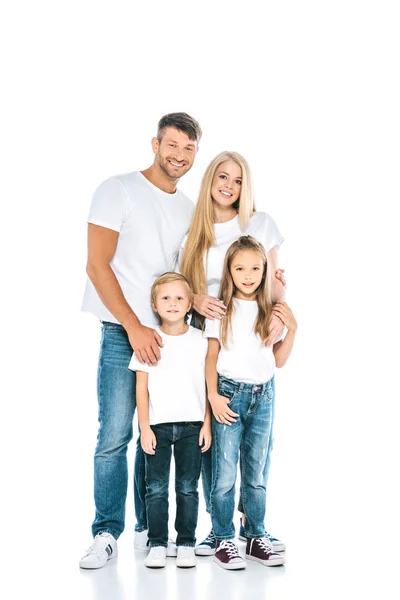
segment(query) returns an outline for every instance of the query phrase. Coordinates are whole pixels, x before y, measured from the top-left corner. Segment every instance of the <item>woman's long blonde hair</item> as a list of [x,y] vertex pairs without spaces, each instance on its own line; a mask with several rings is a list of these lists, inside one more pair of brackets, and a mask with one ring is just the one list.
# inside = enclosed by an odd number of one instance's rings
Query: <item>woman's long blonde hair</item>
[[215,244],[214,227],[215,220],[211,192],[212,183],[217,170],[222,163],[228,160],[232,160],[238,164],[242,172],[242,180],[240,198],[232,205],[238,212],[240,225],[242,230],[246,229],[250,218],[256,210],[253,195],[250,169],[248,163],[239,153],[224,151],[217,155],[208,166],[202,180],[198,199],[183,253],[180,267],[180,271],[187,279],[194,294],[202,294],[207,293],[206,284],[206,275],[204,265],[204,255],[207,259],[209,248]]
[[226,315],[222,318],[221,327],[221,345],[228,349],[228,338],[232,332],[232,318],[235,310],[234,299],[236,290],[231,273],[231,265],[233,260],[240,251],[251,250],[257,253],[261,258],[263,262],[263,274],[261,282],[256,291],[256,299],[258,307],[258,312],[254,326],[254,332],[259,335],[263,344],[264,344],[268,336],[268,328],[272,310],[272,306],[270,288],[270,277],[267,258],[265,250],[263,246],[251,236],[242,236],[230,246],[226,254],[220,288],[219,297],[224,303],[227,308]]

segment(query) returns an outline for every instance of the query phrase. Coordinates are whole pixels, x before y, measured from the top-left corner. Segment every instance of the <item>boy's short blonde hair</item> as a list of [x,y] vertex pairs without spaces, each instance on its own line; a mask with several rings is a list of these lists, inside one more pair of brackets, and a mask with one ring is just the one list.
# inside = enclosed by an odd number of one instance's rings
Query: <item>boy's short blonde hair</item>
[[155,304],[156,297],[158,290],[161,285],[177,281],[184,283],[187,287],[189,298],[191,305],[193,301],[193,293],[190,287],[188,280],[182,275],[178,273],[172,272],[166,272],[157,278],[154,282],[151,288],[151,303]]

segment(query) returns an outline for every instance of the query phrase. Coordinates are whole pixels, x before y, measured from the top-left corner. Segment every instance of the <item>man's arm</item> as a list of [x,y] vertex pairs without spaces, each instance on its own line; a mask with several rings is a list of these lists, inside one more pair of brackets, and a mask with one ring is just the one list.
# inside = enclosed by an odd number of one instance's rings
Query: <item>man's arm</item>
[[156,364],[160,358],[159,346],[163,347],[161,338],[155,330],[142,325],[124,297],[122,290],[110,264],[116,250],[119,235],[117,231],[89,223],[88,228],[88,247],[87,274],[103,303],[127,331],[130,343],[140,363]]

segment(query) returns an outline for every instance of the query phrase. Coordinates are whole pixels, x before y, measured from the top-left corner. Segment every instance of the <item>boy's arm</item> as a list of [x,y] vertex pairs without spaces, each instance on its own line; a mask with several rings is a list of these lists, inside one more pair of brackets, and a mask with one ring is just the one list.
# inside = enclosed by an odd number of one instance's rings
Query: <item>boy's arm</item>
[[149,425],[149,405],[148,382],[148,373],[140,371],[136,371],[136,403],[141,436],[141,444],[144,451],[148,454],[155,454],[156,440],[155,436]]
[[229,401],[227,398],[218,394],[218,374],[216,368],[220,346],[219,341],[215,338],[209,338],[208,345],[208,350],[206,360],[206,378],[208,399],[211,405],[212,410],[216,420],[220,423],[230,425],[237,420],[238,414],[233,412],[227,405]]
[[275,358],[276,366],[279,368],[284,366],[291,353],[297,329],[297,323],[291,310],[285,302],[279,302],[274,306],[273,311],[284,323],[288,330],[284,340],[280,341],[273,346],[273,351]]

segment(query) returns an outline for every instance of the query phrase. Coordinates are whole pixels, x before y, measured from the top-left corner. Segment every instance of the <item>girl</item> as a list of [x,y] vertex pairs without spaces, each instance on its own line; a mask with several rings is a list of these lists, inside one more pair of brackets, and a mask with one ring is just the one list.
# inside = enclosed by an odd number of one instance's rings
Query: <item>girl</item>
[[[218,296],[225,255],[230,245],[241,236],[247,234],[251,235],[261,243],[266,250],[270,273],[275,275],[271,281],[271,293],[273,302],[284,300],[285,286],[283,271],[278,269],[278,249],[283,239],[274,221],[268,214],[256,211],[252,188],[251,173],[247,162],[238,152],[222,152],[211,161],[203,177],[194,215],[189,231],[182,243],[179,258],[179,270],[187,278],[194,293],[193,307],[195,316],[191,323],[201,328],[205,316],[209,319],[220,319],[225,313],[226,308]],[[202,484],[207,509],[210,513],[211,467],[211,451],[203,454],[202,469]],[[267,343],[272,345],[284,329],[282,322],[274,312],[271,318]],[[197,554],[213,554],[215,549],[215,538],[212,530],[207,537],[196,549]],[[275,551],[285,551],[285,545],[279,540],[270,535]],[[229,408],[221,418],[228,424]],[[241,498],[238,509],[243,512]]]
[[[213,421],[211,512],[214,533],[217,541],[214,559],[223,569],[243,569],[246,564],[233,540],[235,532],[233,522],[236,474],[240,451],[241,485],[241,499],[246,519],[244,523],[244,535],[247,540],[246,558],[270,567],[285,563],[284,557],[274,552],[264,528],[267,476],[267,459],[272,427],[275,367],[283,367],[292,351],[297,324],[292,312],[285,302],[279,302],[272,307],[269,280],[270,276],[266,253],[262,245],[250,236],[240,238],[231,245],[226,255],[221,283],[220,294],[226,308],[226,314],[222,322],[218,319],[206,321],[205,336],[210,339],[206,361],[206,376],[208,395],[214,416]],[[276,315],[287,327],[286,337],[272,346],[265,346],[269,335],[269,324],[271,315]]]

